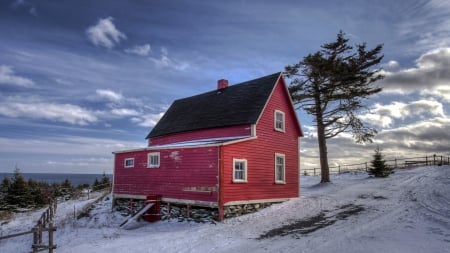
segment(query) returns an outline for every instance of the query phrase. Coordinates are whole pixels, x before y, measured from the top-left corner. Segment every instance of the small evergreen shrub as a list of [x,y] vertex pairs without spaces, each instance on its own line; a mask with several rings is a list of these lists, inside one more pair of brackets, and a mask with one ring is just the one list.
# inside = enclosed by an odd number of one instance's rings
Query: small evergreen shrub
[[373,155],[373,159],[371,162],[371,166],[369,169],[368,174],[377,177],[388,177],[392,172],[393,174],[393,169],[391,166],[387,165],[385,159],[384,161],[384,156],[383,156],[379,147],[378,146],[376,150],[375,148],[375,154]]

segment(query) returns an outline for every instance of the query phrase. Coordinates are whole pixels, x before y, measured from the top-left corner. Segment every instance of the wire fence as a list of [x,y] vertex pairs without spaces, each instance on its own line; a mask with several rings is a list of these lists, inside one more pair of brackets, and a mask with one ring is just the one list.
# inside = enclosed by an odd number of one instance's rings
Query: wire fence
[[[418,157],[402,158],[396,158],[388,160],[385,160],[387,165],[396,168],[405,168],[419,166],[433,166],[450,165],[450,156],[437,155],[435,154],[431,156]],[[330,174],[336,174],[345,173],[353,171],[368,171],[371,165],[371,162],[362,162],[364,163],[352,164],[345,164],[334,166],[329,166]],[[300,171],[302,176],[315,175],[321,175],[321,168],[310,168],[302,169],[301,167]]]

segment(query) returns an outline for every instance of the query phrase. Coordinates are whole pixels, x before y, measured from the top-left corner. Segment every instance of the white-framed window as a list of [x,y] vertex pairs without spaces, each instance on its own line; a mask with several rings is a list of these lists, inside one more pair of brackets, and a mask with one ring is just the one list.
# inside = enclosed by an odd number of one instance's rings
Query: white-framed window
[[126,168],[130,168],[134,167],[134,158],[126,158],[124,161],[124,167]]
[[245,159],[233,159],[233,182],[247,182],[247,160]]
[[275,130],[283,132],[285,132],[285,116],[284,112],[277,110],[275,110],[274,117],[274,126]]
[[150,168],[159,168],[160,166],[160,153],[158,152],[150,152],[152,153],[148,153],[147,167]]
[[275,183],[285,183],[285,156],[284,154],[276,153],[275,156]]

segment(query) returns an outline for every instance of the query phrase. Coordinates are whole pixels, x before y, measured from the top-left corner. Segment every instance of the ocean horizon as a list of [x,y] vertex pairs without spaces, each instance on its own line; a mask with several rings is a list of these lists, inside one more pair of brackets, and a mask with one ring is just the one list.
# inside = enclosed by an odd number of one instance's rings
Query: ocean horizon
[[[19,173],[27,180],[31,179],[38,182],[43,182],[51,184],[54,183],[61,183],[67,179],[68,179],[74,187],[79,185],[86,184],[92,185],[96,179],[100,181],[103,177],[103,173],[101,174],[80,174],[72,173],[74,174],[68,173],[23,173]],[[14,173],[0,172],[0,177],[2,181],[6,177],[11,179],[14,175]],[[112,181],[113,174],[104,174]]]

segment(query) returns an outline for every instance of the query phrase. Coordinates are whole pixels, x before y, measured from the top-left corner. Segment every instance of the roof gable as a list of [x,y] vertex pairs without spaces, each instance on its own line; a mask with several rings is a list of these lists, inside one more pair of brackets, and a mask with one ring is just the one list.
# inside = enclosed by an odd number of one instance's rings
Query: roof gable
[[148,135],[147,138],[155,137],[170,134],[203,129],[250,124],[255,124],[264,108],[267,101],[281,74],[279,71],[278,73],[230,86],[224,89],[216,90],[190,97],[181,99],[174,101],[167,111],[157,124]]

